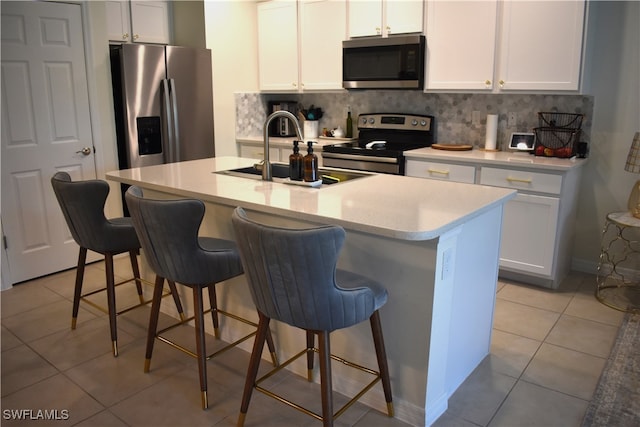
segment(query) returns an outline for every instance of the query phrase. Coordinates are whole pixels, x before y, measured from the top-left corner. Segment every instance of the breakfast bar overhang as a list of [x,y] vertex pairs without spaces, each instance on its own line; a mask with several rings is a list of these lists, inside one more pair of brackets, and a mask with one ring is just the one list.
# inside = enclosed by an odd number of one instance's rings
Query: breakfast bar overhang
[[[415,426],[431,425],[447,408],[448,399],[489,352],[497,281],[503,206],[517,192],[501,188],[421,179],[395,175],[376,174],[335,184],[313,188],[215,173],[252,165],[255,160],[232,157],[221,157],[108,172],[107,180],[143,187],[147,198],[198,198],[206,203],[206,214],[200,234],[233,239],[231,212],[240,205],[255,219],[275,225],[295,228],[321,224],[340,225],[346,230],[346,241],[340,255],[338,266],[376,279],[388,289],[389,299],[381,311],[396,417]],[[332,333],[332,351],[338,355],[348,350],[349,359],[366,366],[377,366],[367,324]],[[277,322],[271,326],[279,359],[284,360],[304,347],[304,333]],[[258,319],[247,286],[220,287],[219,301],[239,314]],[[333,388],[351,397],[369,378],[360,378],[346,367],[334,366]],[[376,386],[360,400],[385,413],[385,403],[381,387]],[[229,340],[241,336],[244,329],[221,328],[222,339]],[[302,362],[289,368],[306,377],[306,365]],[[169,304],[162,310],[173,315]],[[251,340],[243,348],[250,352]],[[232,280],[244,281],[244,275]]]

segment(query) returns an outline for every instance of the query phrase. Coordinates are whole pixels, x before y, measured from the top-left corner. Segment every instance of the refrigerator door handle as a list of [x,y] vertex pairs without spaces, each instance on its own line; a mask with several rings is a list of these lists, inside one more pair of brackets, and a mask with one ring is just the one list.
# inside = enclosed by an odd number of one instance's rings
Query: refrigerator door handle
[[165,120],[166,130],[166,137],[163,141],[164,163],[170,163],[174,162],[174,131],[173,127],[175,122],[172,116],[171,99],[171,93],[168,79],[163,79],[162,82],[162,103],[163,115]]
[[174,161],[181,161],[180,152],[180,143],[179,120],[178,113],[177,96],[177,92],[174,79],[169,79],[170,91],[171,96],[170,97],[171,101],[172,113],[173,127],[174,133],[173,138],[173,142],[172,146],[174,151]]

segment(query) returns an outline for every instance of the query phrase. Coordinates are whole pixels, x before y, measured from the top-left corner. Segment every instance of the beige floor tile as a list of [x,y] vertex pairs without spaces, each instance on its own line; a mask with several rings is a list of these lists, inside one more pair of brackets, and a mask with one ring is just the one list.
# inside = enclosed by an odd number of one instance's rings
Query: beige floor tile
[[496,411],[516,382],[515,378],[492,371],[488,364],[481,364],[462,384],[453,395],[449,398],[447,414],[480,425],[487,425]]
[[477,427],[478,425],[465,420],[449,413],[446,412],[440,416],[432,425],[432,427]]
[[563,312],[573,297],[574,292],[566,292],[555,290],[536,288],[531,286],[507,284],[497,293],[497,298],[530,306],[560,313]]
[[27,282],[27,283],[14,286],[10,289],[5,290],[0,293],[1,317],[3,321],[13,316],[53,303],[65,301],[61,296],[45,287]]
[[541,341],[545,338],[556,322],[560,315],[559,313],[532,307],[500,299],[497,299],[494,315],[494,329],[514,334]]
[[590,400],[595,389],[601,373],[606,363],[606,359],[589,355],[584,353],[544,343],[520,379],[586,400]]
[[536,340],[505,332],[498,330],[493,330],[490,354],[483,363],[488,363],[493,371],[518,378],[522,373],[542,343]]
[[[60,370],[64,371],[92,359],[112,352],[108,320],[104,317],[85,322],[74,330],[68,329],[48,336],[30,343],[31,347]],[[118,342],[120,354],[127,351],[126,345],[134,340],[126,332],[119,330],[118,335]]]
[[1,385],[1,391],[3,397],[23,388],[34,384],[47,378],[57,374],[58,370],[26,345],[22,345],[2,352],[1,360],[2,364]]
[[372,409],[367,412],[353,425],[357,427],[370,427],[374,426],[379,427],[405,427],[409,425],[396,418],[390,418],[386,413],[380,412]]
[[595,281],[584,282],[581,286],[564,313],[573,316],[608,324],[618,327],[621,323],[624,316],[624,313],[607,306],[598,301],[595,296]]
[[[69,301],[63,300],[38,307],[37,309],[28,310],[5,319],[3,319],[3,325],[24,342],[28,343],[55,333],[71,329],[72,305]],[[78,328],[91,319],[95,319],[94,315],[83,309],[79,312],[77,324]]]
[[35,384],[3,398],[2,403],[3,410],[12,409],[58,410],[61,418],[63,418],[62,411],[68,411],[68,419],[56,419],[55,424],[31,420],[3,420],[2,426],[38,426],[42,425],[69,426],[74,425],[96,414],[104,409],[101,405],[61,373],[50,378]]
[[548,336],[546,342],[599,357],[603,358],[607,358],[610,352],[618,332],[618,327],[566,315],[563,314]]
[[198,374],[196,370],[182,369],[174,374],[137,393],[133,396],[111,407],[111,411],[118,417],[130,425],[141,426],[209,426],[214,425],[232,413],[236,412],[240,404],[240,395],[232,392],[227,388],[220,386],[209,388],[209,409],[201,410],[200,392]]
[[587,401],[522,381],[520,381],[514,388],[487,427],[509,427],[528,426],[561,427],[576,427],[580,426],[588,404]]
[[[57,293],[67,299],[72,301],[74,292],[76,276],[76,267],[65,271],[38,279],[41,285]],[[105,286],[106,281],[104,269],[98,266],[99,262],[86,265],[83,282],[83,293],[89,292]]]
[[0,332],[0,339],[1,351],[5,351],[19,346],[24,343],[10,331],[3,326],[2,325]]
[[75,425],[75,427],[126,427],[128,425],[114,415],[108,410],[105,410],[91,417],[80,423]]
[[[196,360],[156,340],[150,374],[143,374],[142,369],[150,305],[136,309],[118,316],[120,357],[111,357],[108,320],[103,312],[82,303],[78,327],[74,332],[69,329],[75,268],[23,284],[2,293],[2,408],[72,408],[73,424],[84,426],[173,426],[178,425],[235,426],[249,357],[246,351],[233,349],[207,362],[210,410],[201,411],[198,373]],[[434,425],[462,427],[483,425],[500,426],[579,426],[588,401],[570,395],[587,396],[601,370],[599,365],[607,356],[623,314],[600,304],[593,296],[595,277],[584,273],[571,273],[556,291],[528,286],[508,280],[499,280],[491,353],[449,400],[449,409]],[[254,390],[245,426],[319,426],[319,422]],[[336,421],[336,426],[402,426],[402,422],[361,404],[357,404]],[[276,390],[284,390],[319,408],[318,386],[290,373],[273,380]],[[20,337],[38,335],[43,331],[29,331],[26,322],[62,324],[64,328],[23,345]],[[104,262],[96,262],[87,267],[85,290],[104,286]],[[195,348],[193,326],[186,326],[172,331],[173,337],[189,348]],[[138,302],[134,285],[118,287],[117,301],[120,309],[127,302]],[[116,258],[116,276],[123,279],[130,271],[128,256]],[[207,347],[211,352],[223,344],[207,333]],[[166,325],[176,320],[162,313],[161,324]],[[270,362],[262,360],[260,373],[270,370]],[[49,310],[49,316],[40,317],[36,312]],[[16,325],[22,328],[20,335],[12,332]],[[67,309],[54,309],[64,301]],[[145,294],[151,292],[151,287],[145,286]],[[21,425],[13,420],[6,425]],[[56,367],[65,373],[56,375]]]
[[106,407],[110,406],[127,398],[184,368],[185,364],[181,360],[174,358],[175,352],[171,352],[167,349],[160,348],[154,352],[153,367],[149,373],[144,373],[145,344],[142,340],[126,346],[126,351],[122,351],[116,359],[108,353],[66,371],[66,375]]

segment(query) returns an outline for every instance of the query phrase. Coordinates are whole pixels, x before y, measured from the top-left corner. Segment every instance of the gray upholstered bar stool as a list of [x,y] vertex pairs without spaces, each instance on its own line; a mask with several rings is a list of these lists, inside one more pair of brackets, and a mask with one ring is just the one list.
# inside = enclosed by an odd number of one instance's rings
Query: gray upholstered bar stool
[[[57,172],[51,179],[53,189],[73,238],[80,247],[76,275],[72,313],[72,329],[76,328],[79,306],[81,300],[109,314],[112,348],[114,356],[118,356],[116,316],[150,302],[144,300],[137,258],[140,247],[131,219],[124,217],[107,219],[103,211],[109,191],[109,185],[103,180],[72,181],[70,175],[65,172]],[[106,287],[83,294],[82,290],[86,258],[88,249],[105,256]],[[116,310],[115,287],[135,280],[140,303],[120,311]],[[129,253],[134,278],[115,283],[114,276],[113,256],[127,252]],[[88,296],[104,291],[107,293],[107,310],[87,299]],[[182,315],[182,307],[174,285],[171,290],[179,313]]]
[[[144,372],[149,372],[154,343],[156,338],[198,359],[202,405],[203,410],[208,407],[206,361],[218,355],[255,335],[256,330],[209,355],[206,354],[205,339],[204,314],[211,312],[216,337],[218,337],[218,313],[258,328],[258,324],[218,308],[216,298],[215,285],[244,273],[235,242],[223,239],[197,236],[205,211],[205,207],[202,201],[193,199],[159,200],[144,198],[142,189],[134,185],[126,191],[125,198],[146,258],[156,277],[147,341]],[[157,330],[162,288],[165,279],[192,288],[195,315],[159,331]],[[195,322],[196,349],[195,353],[163,336],[164,332],[191,320]],[[202,292],[204,288],[208,289],[211,310],[204,311]],[[274,365],[277,365],[274,345],[270,333],[267,340]]]
[[[254,388],[322,421],[324,426],[332,426],[334,419],[340,415],[376,383],[381,379],[389,416],[393,416],[393,408],[389,374],[381,325],[378,311],[387,301],[387,291],[379,283],[358,274],[336,269],[339,253],[345,238],[345,231],[341,227],[327,226],[305,229],[288,229],[269,226],[250,220],[242,208],[235,208],[232,218],[239,250],[250,287],[252,297],[259,314],[259,326],[247,374],[238,422],[238,427],[243,425]],[[310,382],[314,353],[319,352],[322,416],[260,386],[261,382],[296,359],[306,354]],[[256,380],[263,346],[271,318],[306,331],[307,347],[274,370]],[[330,332],[355,325],[369,319],[378,363],[379,372],[355,364],[331,354],[329,337]],[[337,412],[333,413],[331,366],[331,358],[371,374],[375,377],[365,388]],[[315,335],[318,335],[319,349],[314,348]]]

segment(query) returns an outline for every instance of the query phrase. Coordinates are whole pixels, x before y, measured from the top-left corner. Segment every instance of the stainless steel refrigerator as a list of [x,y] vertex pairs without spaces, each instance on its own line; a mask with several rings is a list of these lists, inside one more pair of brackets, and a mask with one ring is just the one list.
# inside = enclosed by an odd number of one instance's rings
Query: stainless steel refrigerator
[[135,44],[112,45],[110,51],[119,163],[121,169],[213,157],[215,153],[214,140],[211,50],[172,46]]

